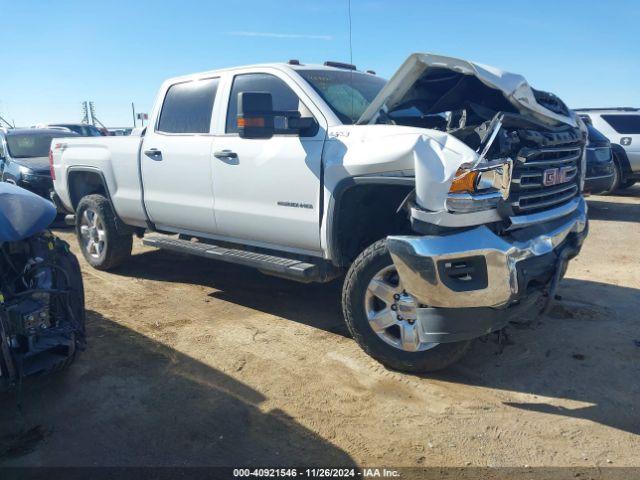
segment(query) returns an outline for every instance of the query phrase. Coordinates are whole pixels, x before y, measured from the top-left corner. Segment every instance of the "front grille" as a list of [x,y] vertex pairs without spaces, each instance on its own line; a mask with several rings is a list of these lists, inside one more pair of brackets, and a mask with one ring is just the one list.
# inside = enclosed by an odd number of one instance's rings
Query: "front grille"
[[508,201],[514,214],[533,213],[555,207],[567,202],[577,195],[579,191],[579,172],[582,154],[582,145],[574,145],[534,148],[523,147],[518,154],[514,166],[510,193]]

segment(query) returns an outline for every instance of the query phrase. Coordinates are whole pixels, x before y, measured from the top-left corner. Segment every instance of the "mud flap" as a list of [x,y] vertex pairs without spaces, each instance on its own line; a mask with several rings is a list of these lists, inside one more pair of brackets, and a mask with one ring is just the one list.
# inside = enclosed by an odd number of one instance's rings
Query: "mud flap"
[[540,312],[541,314],[546,315],[549,311],[551,307],[553,299],[554,299],[560,282],[566,272],[568,265],[572,249],[568,248],[564,248],[559,252],[554,275],[545,293],[545,303]]

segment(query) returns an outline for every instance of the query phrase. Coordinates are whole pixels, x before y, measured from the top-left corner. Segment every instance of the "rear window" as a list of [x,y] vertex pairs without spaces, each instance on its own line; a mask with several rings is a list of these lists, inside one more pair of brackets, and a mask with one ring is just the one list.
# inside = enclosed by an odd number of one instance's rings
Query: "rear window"
[[625,115],[602,115],[602,118],[617,132],[621,134],[640,134],[640,115],[636,114],[629,114]]
[[158,123],[157,131],[168,133],[181,133],[194,134],[209,133],[213,106],[218,85],[218,79],[203,80],[181,83],[173,85],[167,91]]

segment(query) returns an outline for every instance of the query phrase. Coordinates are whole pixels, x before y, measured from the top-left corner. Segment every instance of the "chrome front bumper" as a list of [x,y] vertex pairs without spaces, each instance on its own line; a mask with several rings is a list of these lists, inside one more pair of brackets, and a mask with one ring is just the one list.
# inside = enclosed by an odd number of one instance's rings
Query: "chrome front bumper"
[[[527,295],[519,278],[519,263],[532,258],[552,254],[571,237],[577,239],[574,256],[579,249],[586,232],[587,222],[587,205],[581,197],[577,208],[567,216],[511,233],[507,236],[498,236],[485,225],[449,235],[435,236],[391,236],[387,238],[387,245],[405,290],[417,298],[421,303],[430,307],[462,308],[489,307],[499,309],[521,300]],[[557,263],[549,263],[550,272],[552,276]]]

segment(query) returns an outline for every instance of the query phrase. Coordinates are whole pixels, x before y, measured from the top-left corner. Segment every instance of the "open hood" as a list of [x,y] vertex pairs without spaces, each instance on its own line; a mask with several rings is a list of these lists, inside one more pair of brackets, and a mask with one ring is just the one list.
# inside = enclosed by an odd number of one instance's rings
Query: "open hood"
[[532,89],[524,78],[520,75],[502,71],[496,68],[455,58],[426,53],[415,53],[410,55],[372,102],[357,122],[359,124],[368,124],[377,123],[380,115],[406,108],[417,107],[426,115],[459,110],[463,102],[472,103],[474,108],[507,111],[530,116],[545,123],[556,124],[560,123],[577,126],[575,116],[562,101],[552,94]]

